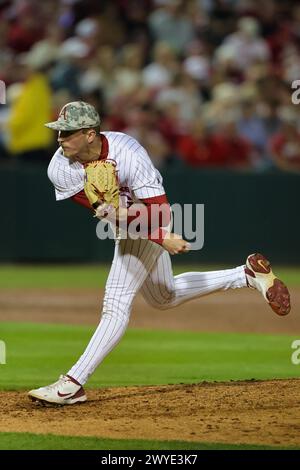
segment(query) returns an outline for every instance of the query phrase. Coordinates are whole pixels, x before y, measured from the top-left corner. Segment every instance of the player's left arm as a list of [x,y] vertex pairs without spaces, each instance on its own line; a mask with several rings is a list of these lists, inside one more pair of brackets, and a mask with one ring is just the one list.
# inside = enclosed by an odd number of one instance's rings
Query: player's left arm
[[[124,209],[121,215],[117,216],[117,225],[128,232],[130,235],[130,224],[138,219],[139,225],[139,231],[142,237],[146,236],[150,240],[160,245],[173,255],[190,251],[190,244],[179,235],[170,232],[171,214],[171,209],[165,194],[162,195],[144,199],[139,203],[134,204],[127,209]],[[113,222],[115,220],[110,220],[111,214],[104,218]]]
[[[189,244],[178,235],[170,232],[168,227],[171,219],[171,209],[165,194],[162,195],[144,199],[139,202],[132,205],[128,208],[119,208],[118,213],[110,214],[106,216],[98,216],[101,219],[107,220],[116,223],[127,231],[130,226],[131,222],[139,218],[141,234],[146,235],[148,239],[160,245],[172,255],[182,253],[189,251]],[[83,190],[70,198],[75,202],[95,212],[88,200]],[[97,216],[97,208],[96,215]]]

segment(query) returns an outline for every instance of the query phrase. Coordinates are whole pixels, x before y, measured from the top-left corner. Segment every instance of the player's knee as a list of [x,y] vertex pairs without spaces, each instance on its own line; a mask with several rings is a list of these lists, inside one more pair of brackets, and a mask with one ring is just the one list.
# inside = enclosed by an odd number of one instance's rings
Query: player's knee
[[166,310],[172,307],[174,299],[174,296],[171,292],[168,296],[160,297],[154,297],[153,294],[150,296],[145,297],[145,300],[153,307],[160,310]]
[[108,296],[107,298],[106,296],[103,302],[102,315],[110,316],[115,318],[116,316],[124,321],[128,321],[130,314],[132,303],[133,302],[128,302],[123,299],[124,298],[112,297]]
[[166,310],[172,308],[172,304],[170,303],[160,303],[162,304],[157,304],[156,308],[160,310]]
[[101,315],[101,320],[107,320],[115,322],[120,324],[121,325],[127,325],[129,321],[130,312],[121,310],[112,310],[103,308]]

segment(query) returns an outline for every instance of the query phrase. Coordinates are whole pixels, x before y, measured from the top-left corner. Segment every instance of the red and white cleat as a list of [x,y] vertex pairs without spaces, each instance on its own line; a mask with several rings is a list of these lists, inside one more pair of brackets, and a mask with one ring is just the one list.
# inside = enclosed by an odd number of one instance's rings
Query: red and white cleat
[[254,288],[260,291],[274,312],[280,316],[287,315],[290,311],[291,307],[290,300],[290,295],[288,289],[284,283],[273,274],[270,263],[263,255],[257,253],[249,255],[246,261],[245,273],[246,275],[247,283],[250,288]]

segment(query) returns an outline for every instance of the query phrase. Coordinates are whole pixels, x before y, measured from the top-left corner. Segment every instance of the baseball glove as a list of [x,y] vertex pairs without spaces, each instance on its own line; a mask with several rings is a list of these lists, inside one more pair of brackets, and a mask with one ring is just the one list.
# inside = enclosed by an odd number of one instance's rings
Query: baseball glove
[[110,213],[110,212],[119,208],[119,187],[115,162],[111,160],[100,160],[87,163],[85,166],[85,176],[84,191],[92,207],[96,210],[101,205],[101,214],[104,216]]

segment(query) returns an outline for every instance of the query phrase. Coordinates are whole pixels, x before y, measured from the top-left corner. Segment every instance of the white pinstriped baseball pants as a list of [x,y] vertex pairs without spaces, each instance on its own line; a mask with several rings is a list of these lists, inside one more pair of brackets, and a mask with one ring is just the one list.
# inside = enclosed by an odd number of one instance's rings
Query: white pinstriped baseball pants
[[68,373],[71,376],[83,385],[109,352],[116,346],[124,334],[127,327],[134,298],[138,291],[142,293],[146,301],[153,306],[160,309],[166,309],[174,307],[195,298],[221,290],[238,288],[246,286],[246,280],[243,266],[232,269],[206,272],[191,272],[173,276],[170,255],[160,246],[145,239],[132,240],[128,238],[116,241],[114,258],[106,285],[101,320],[85,351]]

